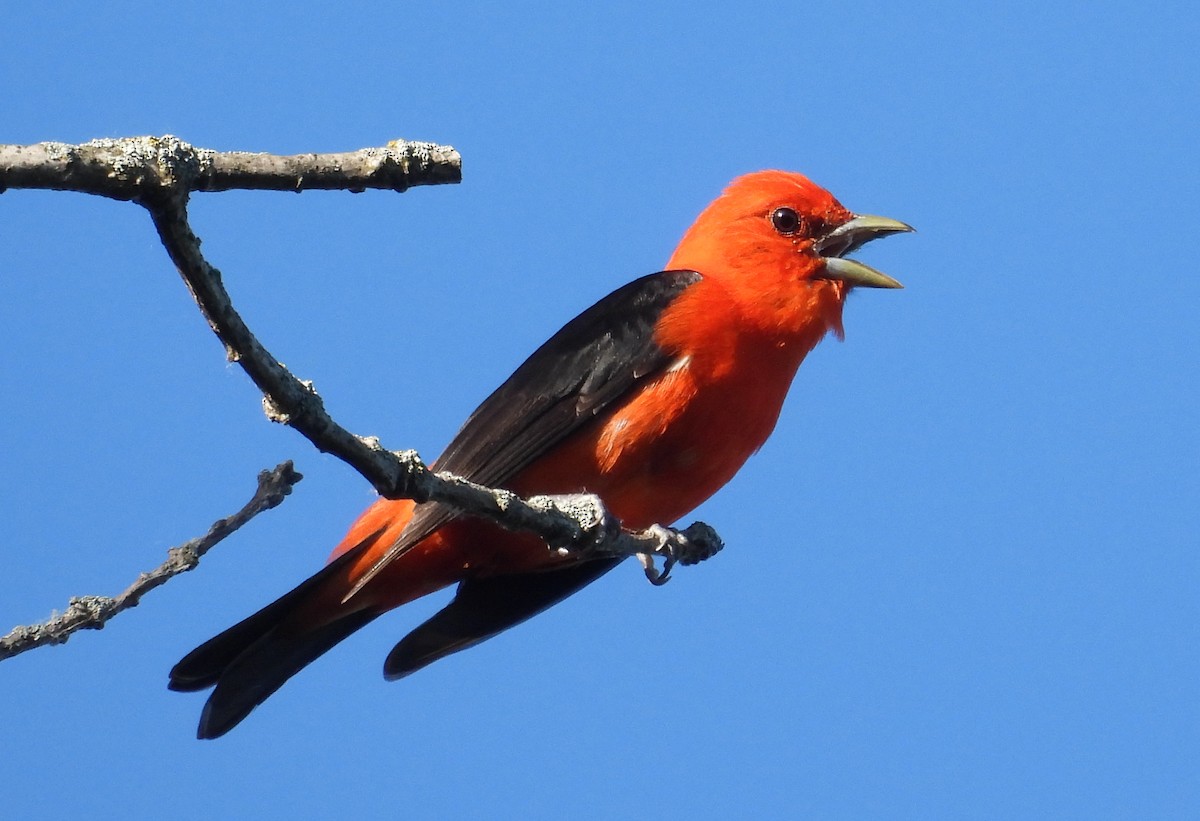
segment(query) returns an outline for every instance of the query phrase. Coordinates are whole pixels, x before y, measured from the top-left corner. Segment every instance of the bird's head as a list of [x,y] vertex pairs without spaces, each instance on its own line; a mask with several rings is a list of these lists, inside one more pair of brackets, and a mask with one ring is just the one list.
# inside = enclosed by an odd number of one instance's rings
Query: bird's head
[[[718,281],[741,297],[748,309],[756,305],[786,325],[805,323],[820,316],[839,335],[841,306],[847,291],[854,287],[901,288],[899,281],[846,256],[875,238],[914,230],[906,224],[890,218],[853,214],[828,192],[801,174],[781,171],[760,171],[736,179],[705,209],[685,235],[667,266],[672,269],[691,269]],[[786,322],[789,309],[794,322]]]
[[914,230],[909,225],[890,218],[853,214],[828,192],[801,174],[782,171],[760,171],[737,178],[697,219],[677,248],[668,267],[696,270],[717,275],[726,270],[743,270],[752,267],[787,273],[791,279],[824,280],[844,283],[844,287],[901,288],[901,283],[857,261],[844,258],[869,241],[892,234]]

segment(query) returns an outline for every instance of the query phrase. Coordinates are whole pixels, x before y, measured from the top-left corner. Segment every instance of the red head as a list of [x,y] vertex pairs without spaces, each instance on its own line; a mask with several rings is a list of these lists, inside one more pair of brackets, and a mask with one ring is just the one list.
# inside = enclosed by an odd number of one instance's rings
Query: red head
[[852,214],[828,192],[797,172],[761,171],[735,179],[722,194],[704,210],[684,236],[667,266],[672,269],[693,269],[723,286],[741,307],[765,329],[791,334],[803,329],[807,335],[819,325],[821,335],[828,328],[840,333],[841,306],[846,293],[854,286],[898,288],[900,283],[858,262],[841,258],[873,238],[913,229],[893,219]]

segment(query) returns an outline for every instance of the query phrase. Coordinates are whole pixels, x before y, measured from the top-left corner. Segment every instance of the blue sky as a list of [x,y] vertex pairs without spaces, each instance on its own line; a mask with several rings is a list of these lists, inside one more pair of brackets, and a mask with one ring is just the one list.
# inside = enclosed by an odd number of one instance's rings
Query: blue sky
[[26,4],[6,12],[0,64],[0,143],[171,133],[203,147],[281,152],[348,150],[402,138],[449,142],[464,154],[463,185],[406,192],[196,195],[192,222],[245,316],[274,354],[317,387],[343,425],[434,457],[477,402],[564,321],[619,284],[659,268],[692,218],[736,174],[773,166],[806,172],[856,211],[896,216],[920,230],[864,249],[860,257],[905,282],[906,291],[855,293],[846,309],[846,342],[824,342],[803,366],[773,439],[699,514],[726,537],[726,552],[655,590],[632,564],[519,629],[395,684],[382,681],[381,660],[397,638],[439,605],[428,600],[381,619],[304,672],[224,740],[193,740],[202,698],[167,692],[166,672],[182,653],[286,590],[316,569],[372,493],[355,473],[262,416],[256,392],[208,331],[138,207],[79,195],[16,191],[0,195],[0,392],[4,397],[0,627],[41,620],[73,595],[116,593],[166,552],[244,503],[257,471],[291,457],[306,477],[292,497],[105,628],[3,663],[5,809],[15,817],[294,818],[298,817],[541,818],[1185,817],[1200,804],[1200,530],[1195,233],[1198,17],[1186,4],[760,4],[563,4],[276,4],[206,3]]

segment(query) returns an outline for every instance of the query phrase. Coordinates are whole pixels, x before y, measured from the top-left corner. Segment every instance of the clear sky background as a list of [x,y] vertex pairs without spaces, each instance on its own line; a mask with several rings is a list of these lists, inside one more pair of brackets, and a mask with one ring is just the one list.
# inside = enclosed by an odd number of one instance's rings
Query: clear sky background
[[2,814],[12,818],[666,818],[1184,818],[1200,808],[1200,520],[1196,218],[1200,24],[1188,3],[741,4],[669,3],[248,4],[210,3],[24,3],[4,10],[0,72],[0,143],[171,133],[205,148],[296,152],[350,150],[402,137],[451,143],[464,154],[463,184],[406,192],[196,195],[193,222],[243,313],[273,353],[317,387],[343,425],[433,458],[478,401],[563,322],[618,285],[662,266],[685,227],[734,175],[771,166],[803,171],[853,209],[910,221],[920,232],[871,245],[860,257],[905,282],[906,291],[854,293],[845,312],[846,342],[825,341],[803,367],[772,441],[698,515],[724,534],[728,550],[655,590],[632,563],[526,626],[396,684],[382,681],[381,661],[396,639],[440,604],[426,601],[379,620],[302,673],[227,738],[202,744],[193,737],[203,698],[166,691],[166,671],[188,649],[279,595],[316,569],[373,492],[356,473],[262,416],[256,391],[207,330],[139,207],[75,194],[11,191],[0,195],[1,627],[42,620],[74,594],[111,594],[249,498],[257,471],[291,457],[306,477],[292,497],[105,628],[0,664]]

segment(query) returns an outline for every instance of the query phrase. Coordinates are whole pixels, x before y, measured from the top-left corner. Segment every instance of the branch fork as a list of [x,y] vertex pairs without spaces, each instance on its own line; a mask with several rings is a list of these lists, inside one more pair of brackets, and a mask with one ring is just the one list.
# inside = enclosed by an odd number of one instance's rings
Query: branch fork
[[[506,528],[536,533],[559,555],[638,557],[651,583],[664,584],[674,564],[690,565],[708,558],[721,549],[722,542],[713,529],[698,521],[681,531],[657,525],[641,532],[626,532],[595,495],[539,496],[526,500],[506,490],[483,487],[455,476],[431,471],[414,451],[389,452],[376,438],[354,435],[333,421],[311,382],[298,379],[259,342],[236,311],[218,270],[205,259],[188,221],[187,204],[192,192],[234,190],[406,190],[412,186],[460,182],[461,158],[454,148],[427,142],[392,141],[385,146],[341,153],[285,156],[197,148],[173,136],[166,136],[95,140],[79,145],[50,142],[24,146],[0,144],[0,194],[13,187],[73,191],[138,203],[148,210],[163,244],[208,323],[225,348],[227,360],[240,365],[262,393],[267,419],[293,427],[323,452],[335,454],[365,477],[383,497],[442,502],[466,515],[483,516]],[[196,565],[204,552],[254,515],[279,503],[301,477],[288,462],[260,476],[260,490],[242,512],[214,524],[206,536],[172,550],[166,563],[141,577],[119,597],[73,597],[66,612],[42,625],[17,628],[0,641],[0,660],[43,644],[62,643],[74,630],[99,628],[116,613],[136,605],[142,594]],[[655,568],[654,557],[663,557],[663,570]]]

